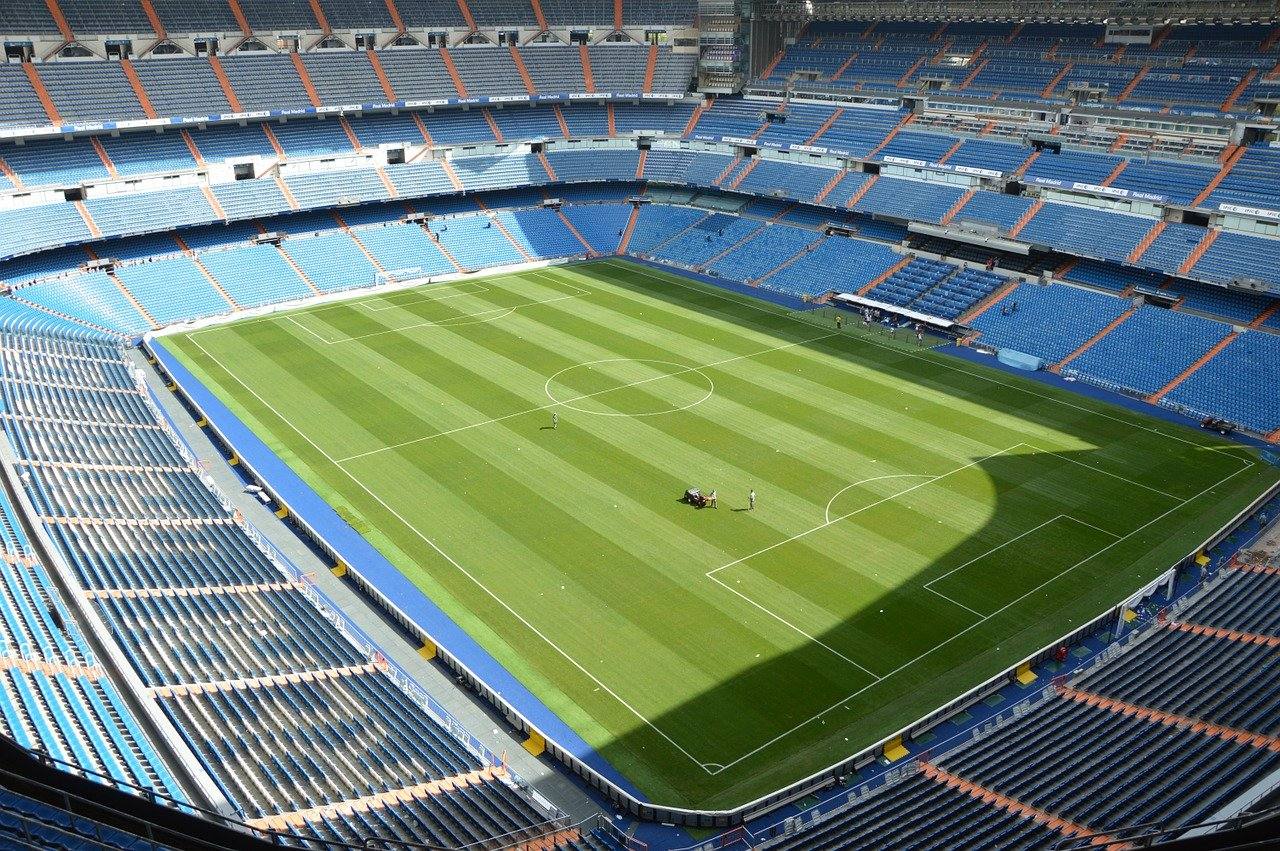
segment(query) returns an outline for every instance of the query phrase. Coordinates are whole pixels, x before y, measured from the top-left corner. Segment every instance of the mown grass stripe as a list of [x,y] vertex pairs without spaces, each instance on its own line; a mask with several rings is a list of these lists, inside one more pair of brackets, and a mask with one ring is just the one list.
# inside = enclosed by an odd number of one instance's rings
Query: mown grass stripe
[[[1173,500],[1117,476],[1181,497],[1197,494],[1239,466],[1211,438],[968,364],[848,335],[816,341],[826,331],[783,310],[694,282],[613,262],[496,277],[318,308],[174,338],[176,348],[329,499],[363,516],[369,538],[556,711],[653,796],[672,803],[730,805],[818,768],[934,706],[1127,593],[1177,559],[1277,473],[1251,468],[992,617],[978,616],[1044,576],[1012,559],[948,579],[947,600],[922,585],[1060,513],[1119,533],[1139,526]],[[633,420],[569,411],[551,435],[543,384],[556,370],[600,356],[702,363],[749,353],[753,356],[708,369],[717,393],[689,411]],[[295,426],[330,453],[360,454],[410,436],[437,435],[343,464],[542,631],[645,712],[637,718],[440,557],[294,431]],[[705,576],[708,571],[823,523],[830,494],[863,477],[951,471],[978,458],[976,467],[895,496],[915,480],[884,480],[849,490],[832,507],[838,512],[889,499],[776,551],[715,575],[784,618],[779,621]],[[699,386],[694,372],[595,397],[593,411],[628,412],[666,404]],[[662,368],[619,364],[566,376],[564,387],[591,392],[612,382],[662,374]],[[686,484],[717,485],[724,509],[699,513],[675,502]],[[1056,562],[1068,560],[1074,536],[1049,526]],[[831,647],[875,671],[901,670],[877,684],[827,649]],[[731,769],[710,775],[666,740]],[[755,514],[732,512],[753,484],[762,498]],[[271,400],[281,420],[238,383],[237,376]],[[518,306],[495,322],[466,315]],[[192,344],[195,339],[236,372],[228,373]],[[327,345],[354,330],[362,339]]]

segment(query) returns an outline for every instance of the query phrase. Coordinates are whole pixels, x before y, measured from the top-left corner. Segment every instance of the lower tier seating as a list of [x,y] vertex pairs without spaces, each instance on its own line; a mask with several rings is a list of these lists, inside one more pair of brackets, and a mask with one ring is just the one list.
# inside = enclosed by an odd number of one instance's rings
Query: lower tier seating
[[[335,626],[332,606],[253,538],[237,514],[210,489],[200,469],[183,454],[145,393],[135,388],[130,364],[117,337],[52,319],[8,299],[1,306],[9,325],[0,354],[0,386],[9,416],[2,421],[25,473],[22,484],[41,521],[137,674],[244,819],[260,827],[291,829],[288,813],[307,836],[356,839],[381,835],[461,846],[530,840],[558,824],[559,815],[518,790],[504,767],[492,765],[427,711],[418,692],[396,680],[381,654]],[[100,670],[91,665],[66,610],[50,614],[54,593],[5,504],[0,504],[0,531],[11,570],[0,586],[0,629],[42,667],[28,672],[11,665],[0,681],[3,733],[64,760],[168,794],[179,793]],[[274,245],[206,252],[203,259],[240,263],[251,250],[280,258]],[[378,807],[340,805],[377,800]]]

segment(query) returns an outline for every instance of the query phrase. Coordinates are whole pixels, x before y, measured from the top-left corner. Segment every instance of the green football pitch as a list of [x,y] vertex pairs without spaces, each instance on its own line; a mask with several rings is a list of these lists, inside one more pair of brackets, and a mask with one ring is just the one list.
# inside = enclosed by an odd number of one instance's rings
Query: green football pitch
[[[1180,559],[1280,476],[1251,451],[1208,435],[860,329],[836,330],[823,312],[809,315],[622,261],[602,261],[388,292],[217,326],[169,338],[180,357],[326,499],[496,658],[656,802],[703,807],[734,806],[814,772],[899,729],[1104,610]],[[686,487],[718,491],[719,509],[696,509],[680,501]]]

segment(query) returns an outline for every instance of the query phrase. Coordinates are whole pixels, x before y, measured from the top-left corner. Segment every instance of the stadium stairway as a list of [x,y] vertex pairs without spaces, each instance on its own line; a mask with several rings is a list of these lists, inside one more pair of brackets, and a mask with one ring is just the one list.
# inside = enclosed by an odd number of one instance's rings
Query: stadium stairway
[[867,154],[866,159],[872,159],[890,144],[896,136],[910,124],[911,124],[915,117],[914,113],[907,113],[869,153]]
[[699,216],[684,227],[668,235],[654,244],[647,253],[647,256],[651,257],[655,256],[664,248],[668,245],[677,241],[696,229],[711,218],[714,214],[706,213]]
[[1211,228],[1206,230],[1203,237],[1179,267],[1177,271],[1179,275],[1188,275],[1210,249],[1221,233],[1219,230]]
[[1158,402],[1182,384],[1196,372],[1225,349],[1241,335],[1237,331],[1231,330],[1211,348],[1170,381],[1154,393],[1147,397],[1148,402],[1154,404]]
[[879,180],[880,174],[875,174],[865,181],[849,199],[845,206],[851,210],[863,199]]
[[828,198],[851,172],[845,169],[841,169],[836,171],[823,187],[819,191],[813,200],[816,205],[822,205]]
[[793,255],[754,280],[746,282],[757,286],[769,280],[789,268],[814,251],[828,238],[824,235],[819,235]]
[[238,310],[243,309],[200,260],[198,255],[190,248],[180,235],[174,233],[174,239],[181,251],[186,254],[215,291],[224,299],[232,310]]
[[596,90],[589,49],[586,44],[579,44],[579,57],[586,92],[595,92]]
[[986,299],[981,301],[956,320],[959,325],[971,325],[974,321],[1014,292],[1019,287],[1019,281],[1011,280],[992,294]]
[[888,268],[884,270],[857,291],[857,295],[865,297],[869,293],[897,273],[905,268],[913,262],[912,257],[904,257]]
[[456,95],[459,98],[465,99],[469,97],[469,93],[465,84],[447,47],[441,47],[439,50],[439,55],[450,78],[454,86]]
[[768,222],[761,222],[754,228],[735,241],[726,248],[705,261],[697,267],[699,271],[703,271],[734,251],[750,242],[768,226]]
[[23,62],[21,64],[30,84],[46,114],[50,124],[54,126],[60,126],[64,123],[58,109],[43,82],[34,64],[30,62]]
[[1151,228],[1127,258],[1127,262],[1134,264],[1138,264],[1145,253],[1167,227],[1168,222],[1164,220],[1160,220],[1153,224]]
[[1171,713],[1154,707],[1135,704],[1067,686],[1061,689],[1061,693],[1065,698],[1122,715],[1176,728],[1180,731],[1212,736],[1269,751],[1280,751],[1280,738],[1237,728],[1228,727],[1208,722],[1200,718]]
[[1191,207],[1198,207],[1205,202],[1232,171],[1243,157],[1247,149],[1244,145],[1224,149],[1221,167],[1218,172],[1191,202]]
[[565,214],[563,209],[557,209],[556,214],[560,220],[577,241],[580,242],[585,251],[590,258],[601,255],[587,240],[578,230],[569,218]]
[[657,65],[658,51],[656,44],[650,44],[646,61],[644,80],[642,87],[642,92],[647,94],[652,93],[654,77]]
[[640,210],[640,204],[635,204],[632,209],[621,237],[617,253],[625,255],[628,251],[628,247],[635,229]]
[[698,103],[688,120],[681,134],[683,137],[687,138],[693,135],[702,117],[714,102],[714,98],[707,98]]
[[1137,308],[1130,308],[1112,321],[1087,340],[1063,359],[1049,368],[1051,372],[1058,373],[1076,359],[1082,355],[1131,317],[1137,312]]
[[215,55],[210,55],[208,60],[224,95],[234,112],[242,112],[243,108],[236,92],[219,58]]
[[940,220],[940,224],[944,226],[949,224],[955,217],[976,194],[977,189],[970,189],[957,200],[947,211]]
[[1008,239],[1015,239],[1040,211],[1045,205],[1044,199],[1037,199],[1025,212],[1007,233]]
[[[920,769],[922,774],[930,779],[963,793],[985,805],[992,806],[1004,811],[1022,816],[1037,824],[1044,825],[1067,839],[1094,834],[1093,830],[1072,822],[999,792],[953,774],[928,763],[922,763]],[[1101,836],[1096,839],[1097,844],[1120,846],[1124,845],[1111,837]]]
[[[358,232],[351,228],[339,212],[335,210],[332,215],[340,229],[347,235],[375,269],[379,272],[387,271],[374,254],[370,252],[360,238]],[[301,278],[307,279],[299,270]]]
[[[492,224],[526,262],[532,262],[535,258],[529,252],[523,244],[515,238],[498,215],[490,215],[490,221]],[[482,211],[488,211],[486,204],[478,199],[475,201]]]

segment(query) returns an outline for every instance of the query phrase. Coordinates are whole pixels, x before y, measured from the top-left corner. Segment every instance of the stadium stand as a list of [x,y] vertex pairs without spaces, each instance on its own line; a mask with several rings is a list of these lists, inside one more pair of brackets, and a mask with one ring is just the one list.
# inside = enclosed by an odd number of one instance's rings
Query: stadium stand
[[[291,579],[239,524],[164,430],[144,391],[136,388],[122,352],[109,337],[78,331],[43,336],[17,331],[7,334],[3,384],[14,446],[28,475],[27,493],[45,515],[47,532],[63,543],[85,591],[132,660],[137,675],[180,727],[222,787],[232,791],[246,819],[263,827],[289,827],[279,814],[302,808],[298,829],[320,838],[397,837],[466,844],[494,837],[531,838],[544,832],[549,814],[517,791],[502,768],[484,764],[457,739],[422,713],[416,698],[334,624],[298,577]],[[54,754],[159,790],[175,789],[134,728],[113,729],[126,716],[103,714],[102,703],[114,699],[67,637],[65,627],[53,628],[32,619],[17,640],[37,642],[50,672],[77,670],[76,678],[8,677],[19,693],[43,692],[43,701],[4,702],[5,709],[40,710],[7,730],[21,740],[74,712],[87,738],[66,733],[67,750],[51,739]],[[11,616],[51,597],[12,522],[6,552],[31,572],[7,585]],[[446,778],[454,778],[452,790],[355,811],[346,816],[323,804],[376,796]],[[65,423],[113,422],[95,444],[65,430]],[[251,687],[225,691],[200,687],[200,683],[245,682]],[[74,402],[55,395],[68,382],[84,389]],[[144,504],[147,508],[150,525],[125,525]],[[257,624],[271,624],[271,642],[259,641]],[[104,455],[115,464],[128,457],[135,466],[101,465]]]
[[[406,43],[370,51],[318,45],[335,30],[512,27],[688,27],[695,3],[444,0],[103,4],[10,2],[11,31],[50,36],[187,33],[306,34],[297,53],[253,49],[259,38],[218,57],[152,54],[124,62],[46,57],[0,68],[0,168],[0,278],[12,289],[0,304],[0,389],[29,521],[55,542],[136,678],[250,827],[297,832],[308,843],[416,840],[452,847],[634,848],[609,830],[579,831],[427,705],[426,698],[267,548],[205,479],[134,375],[123,345],[151,329],[376,285],[390,269],[436,278],[525,263],[618,253],[717,279],[795,307],[838,291],[960,325],[967,343],[1030,354],[1063,375],[1197,419],[1221,417],[1272,443],[1280,436],[1280,239],[1280,152],[1262,137],[1196,138],[1136,130],[1137,121],[1265,119],[1254,99],[1279,88],[1280,42],[1271,26],[1170,24],[1149,45],[1113,46],[1100,24],[812,20],[739,97],[687,97],[698,55],[665,41],[493,44],[477,34],[442,50]],[[859,790],[844,809],[776,839],[767,848],[1045,846],[1146,821],[1183,827],[1210,816],[1277,767],[1275,693],[1276,576],[1231,566],[1182,609],[1083,674],[1046,688],[1016,716],[939,755],[917,756],[879,788]],[[23,530],[22,508],[0,490],[0,631],[20,658],[0,676],[0,728],[13,742],[89,772],[186,800],[117,681],[94,661],[76,614]],[[145,847],[12,792],[0,792],[0,836],[64,848]],[[1041,127],[1009,115],[1026,106],[1070,108],[1068,85],[1085,82],[1125,122]],[[913,111],[900,97],[920,94],[927,78],[960,106]],[[49,125],[173,119],[175,125],[34,132]]]

